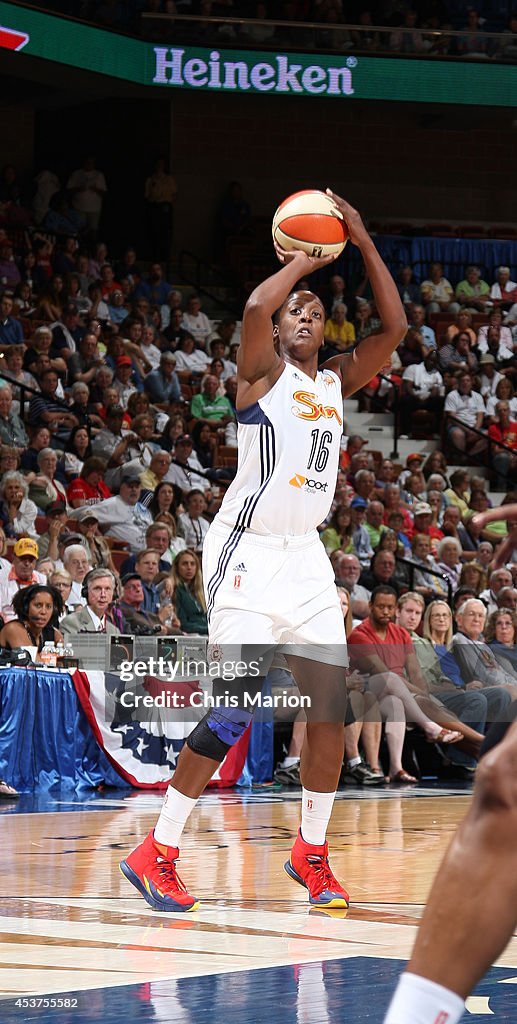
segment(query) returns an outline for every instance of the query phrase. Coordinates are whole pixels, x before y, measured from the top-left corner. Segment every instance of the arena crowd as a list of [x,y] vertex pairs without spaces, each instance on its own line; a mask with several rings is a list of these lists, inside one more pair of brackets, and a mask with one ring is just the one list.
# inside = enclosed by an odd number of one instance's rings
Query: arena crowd
[[[70,177],[64,215],[76,221],[74,232],[41,230],[42,210],[23,206],[17,199],[15,169],[4,168],[0,192],[0,614],[7,625],[17,616],[16,594],[30,584],[50,582],[62,598],[61,630],[68,640],[89,626],[108,633],[207,634],[207,621],[200,560],[205,534],[236,468],[236,402],[239,320],[231,315],[215,321],[205,314],[200,297],[173,285],[159,259],[142,264],[134,248],[115,254],[96,239],[102,202],[84,204],[86,190],[103,199],[107,186],[92,162],[89,188]],[[337,487],[328,519],[320,532],[341,594],[351,652],[350,701],[344,781],[362,785],[416,781],[403,762],[406,725],[433,721],[458,736],[440,748],[446,771],[471,779],[487,723],[501,716],[517,693],[517,524],[494,517],[481,527],[475,515],[489,513],[494,490],[505,505],[516,501],[517,430],[516,365],[517,284],[509,267],[498,267],[494,280],[484,280],[479,267],[466,266],[462,280],[448,281],[439,263],[432,263],[424,280],[415,282],[411,267],[401,267],[398,284],[410,327],[389,365],[357,396],[363,409],[395,410],[403,434],[434,439],[435,450],[413,451],[401,465],[373,450],[365,436],[344,436]],[[347,349],[381,328],[367,280],[351,290],[340,274],[331,274],[320,293],[326,309],[324,358]],[[299,784],[299,758],[304,722],[294,722],[290,747],[276,774],[284,784]],[[378,700],[372,679],[383,673],[383,698]]]

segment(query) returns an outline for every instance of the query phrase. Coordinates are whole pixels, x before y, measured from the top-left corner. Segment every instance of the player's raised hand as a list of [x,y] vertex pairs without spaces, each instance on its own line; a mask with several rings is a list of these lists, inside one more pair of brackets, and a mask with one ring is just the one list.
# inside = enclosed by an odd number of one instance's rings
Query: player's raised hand
[[361,217],[358,211],[353,208],[348,202],[336,194],[330,188],[326,188],[326,194],[330,196],[340,211],[347,226],[351,241],[356,245],[360,245],[363,240],[369,236]]
[[275,241],[274,246],[277,257],[282,264],[286,265],[296,260],[300,268],[300,277],[330,264],[336,259],[338,254],[332,254],[319,257],[311,256],[302,250],[297,249],[289,250],[285,250]]

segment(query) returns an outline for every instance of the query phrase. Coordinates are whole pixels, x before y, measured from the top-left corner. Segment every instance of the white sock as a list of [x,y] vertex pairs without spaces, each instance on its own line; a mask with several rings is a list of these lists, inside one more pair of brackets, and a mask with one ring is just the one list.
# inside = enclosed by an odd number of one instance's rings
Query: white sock
[[292,757],[286,756],[281,763],[281,767],[286,768],[290,767],[293,765],[298,764],[300,759],[296,757]]
[[384,1024],[457,1024],[464,1010],[464,1000],[455,993],[436,983],[425,978],[406,972],[400,978],[385,1019]]
[[347,768],[351,768],[361,763],[361,759],[362,760],[360,756],[357,756],[347,761]]
[[302,793],[302,808],[301,833],[304,841],[312,845],[322,846],[325,842],[326,832],[336,793],[327,793],[313,792],[303,788]]
[[169,786],[167,791],[159,818],[154,830],[154,838],[161,844],[174,847],[178,847],[184,827],[191,812],[197,803],[197,799],[190,798]]

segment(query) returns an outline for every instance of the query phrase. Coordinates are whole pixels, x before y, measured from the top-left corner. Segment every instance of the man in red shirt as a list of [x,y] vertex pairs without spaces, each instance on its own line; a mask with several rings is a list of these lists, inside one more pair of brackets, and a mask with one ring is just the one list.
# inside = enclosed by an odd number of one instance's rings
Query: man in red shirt
[[371,595],[368,618],[353,630],[348,638],[350,658],[353,666],[366,675],[365,688],[376,695],[385,725],[386,738],[390,757],[389,781],[400,783],[417,782],[416,778],[404,770],[402,764],[402,752],[405,736],[406,720],[421,728],[429,742],[451,743],[461,739],[461,734],[444,729],[427,717],[421,709],[410,691],[426,696],[428,691],[409,633],[394,622],[397,603],[397,594],[391,586],[380,586],[375,588]]
[[[491,439],[502,443],[517,453],[517,422],[510,419],[510,406],[508,401],[500,400],[496,406],[497,422],[489,427],[488,434]],[[491,449],[492,463],[498,474],[497,481],[497,490],[507,490],[507,484],[516,477],[517,467],[517,456],[508,451],[493,446]]]

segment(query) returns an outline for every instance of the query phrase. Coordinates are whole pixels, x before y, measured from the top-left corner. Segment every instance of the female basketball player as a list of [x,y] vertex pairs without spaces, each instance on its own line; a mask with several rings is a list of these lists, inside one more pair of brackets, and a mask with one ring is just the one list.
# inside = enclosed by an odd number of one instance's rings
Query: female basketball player
[[[237,474],[205,539],[203,563],[212,658],[260,662],[262,675],[266,673],[276,649],[284,654],[302,695],[309,695],[311,706],[301,758],[302,804],[301,827],[285,869],[290,876],[308,889],[311,904],[338,907],[348,906],[348,895],[329,869],[325,838],[343,759],[346,649],[344,627],[332,569],[316,529],[328,515],[336,483],[342,427],[342,398],[356,392],[380,370],[404,335],[407,324],[396,286],[355,209],[328,189],[346,222],[351,241],[359,247],[374,293],[383,331],[362,340],[353,352],[333,357],[318,371],[318,352],[324,341],[325,312],[321,301],[312,291],[291,291],[300,279],[333,261],[334,257],[313,258],[301,251],[287,252],[276,248],[282,268],[253,291],[245,307],[239,353],[237,405],[239,457]],[[169,911],[192,910],[197,904],[178,877],[175,866],[181,834],[191,810],[223,758],[248,725],[253,713],[245,708],[243,694],[260,692],[262,679],[250,678],[235,683],[241,706],[212,709],[194,729],[182,751],[156,827],[120,867],[154,909]]]

